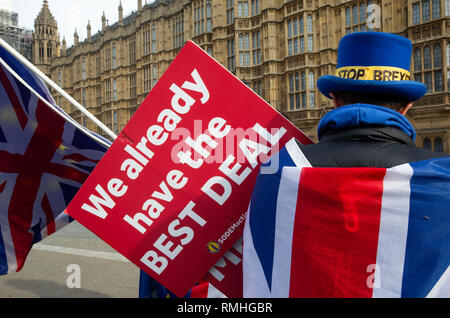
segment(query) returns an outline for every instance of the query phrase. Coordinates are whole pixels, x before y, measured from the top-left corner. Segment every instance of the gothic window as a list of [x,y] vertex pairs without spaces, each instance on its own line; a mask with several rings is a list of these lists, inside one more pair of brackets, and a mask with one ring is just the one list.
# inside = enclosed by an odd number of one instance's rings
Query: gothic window
[[145,25],[143,28],[142,34],[143,50],[143,56],[150,54],[151,47],[150,29],[149,25]]
[[136,73],[133,73],[129,75],[129,97],[131,98],[135,98],[137,94],[136,93]]
[[367,17],[367,10],[372,1],[362,2],[358,4],[355,4],[351,6],[347,6],[345,9],[345,27],[346,34],[353,33],[351,32],[366,31],[367,29],[366,23]]
[[436,137],[438,138],[435,138],[434,143],[434,151],[439,152],[443,152],[443,141],[440,137]]
[[314,108],[315,106],[315,76],[313,71],[310,71],[308,76],[309,100],[309,104],[310,108]]
[[115,69],[117,68],[116,50],[116,46],[114,45],[112,45],[112,68]]
[[433,0],[432,3],[432,18],[435,19],[440,18],[441,14],[440,0]]
[[253,63],[254,65],[259,64],[261,64],[261,35],[260,31],[257,31],[252,33],[252,47]]
[[234,21],[234,0],[227,0],[227,24],[232,24]]
[[314,49],[314,43],[313,36],[314,35],[310,34],[308,36],[308,52],[312,52]]
[[255,15],[260,13],[260,0],[252,0],[251,4],[252,6],[252,15]]
[[441,46],[438,44],[436,44],[433,49],[434,53],[433,51],[434,67],[437,68],[438,68],[442,66],[442,59]]
[[300,97],[300,75],[297,71],[296,73],[290,74],[289,77],[289,110],[293,110],[300,109],[301,102]]
[[238,17],[248,17],[249,13],[248,1],[239,1],[238,4]]
[[157,82],[158,78],[158,70],[156,65],[155,64],[152,68],[152,85],[155,86]]
[[212,32],[212,19],[211,8],[211,4],[208,2],[207,1],[206,8],[206,32]]
[[174,19],[172,29],[173,44],[173,48],[177,48],[181,47],[184,43],[184,22],[183,17],[182,15],[177,18]]
[[105,97],[105,101],[107,102],[111,101],[111,79],[107,79],[105,83],[105,93],[106,91]]
[[431,68],[431,50],[429,46],[425,46],[423,52],[423,59],[424,69],[427,70]]
[[82,59],[82,80],[86,80],[86,61],[84,57]]
[[117,101],[118,98],[117,93],[117,80],[115,79],[113,79],[113,101]]
[[234,39],[232,39],[227,41],[227,45],[228,61],[228,70],[232,71],[235,70],[235,43]]
[[84,106],[86,106],[86,89],[84,88],[82,88],[82,100],[81,104]]
[[421,58],[421,50],[418,48],[417,47],[414,51],[414,70],[417,71],[421,71],[422,67]]
[[61,69],[58,69],[58,73],[57,78],[59,88],[60,87],[62,87],[62,74]]
[[118,111],[114,110],[112,112],[112,129],[117,135],[118,131],[118,127],[117,112]]
[[134,37],[129,40],[128,50],[129,52],[129,64],[132,65],[136,63],[136,42]]
[[[420,57],[421,49],[416,47],[413,54],[414,62],[414,79],[425,84],[428,92],[435,91],[442,91],[444,88],[444,81],[443,77],[444,73],[442,69],[443,64],[442,51],[442,45],[438,43],[433,46],[427,45],[423,48],[423,63],[421,63],[421,55]],[[447,55],[447,59],[449,58]]]
[[287,33],[288,41],[287,39],[288,47],[288,55],[292,55],[300,53],[299,52],[299,45],[301,37],[303,37],[303,19],[302,17],[298,18],[297,17],[287,21]]
[[156,53],[157,51],[157,41],[156,28],[154,25],[152,28],[152,53]]
[[143,67],[143,75],[144,93],[145,93],[149,92],[151,88],[151,74],[150,65],[149,67],[148,65]]
[[425,1],[422,1],[422,20],[423,22],[431,20],[430,19],[430,4],[429,0]]
[[313,31],[313,25],[312,16],[310,13],[307,17],[307,31],[308,33],[312,33]]
[[423,148],[426,149],[431,150],[431,141],[427,136],[425,139],[424,137],[423,144]]
[[303,72],[301,74],[301,97],[302,101],[301,106],[302,108],[306,108],[307,107],[306,92],[306,74],[307,73]]
[[442,91],[443,89],[442,72],[443,71],[439,70],[434,72],[434,81],[435,91]]
[[420,3],[414,3],[412,6],[412,20],[413,24],[419,24],[420,22]]
[[239,34],[239,65],[242,66],[249,66],[250,64],[250,55],[249,48],[250,50],[249,39],[249,34],[247,33],[243,33]]

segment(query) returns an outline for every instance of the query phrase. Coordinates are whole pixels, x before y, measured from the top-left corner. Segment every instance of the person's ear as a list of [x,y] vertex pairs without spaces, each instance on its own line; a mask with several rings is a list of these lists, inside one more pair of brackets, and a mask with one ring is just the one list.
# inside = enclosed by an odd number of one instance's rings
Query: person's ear
[[335,108],[342,106],[342,102],[341,101],[334,93],[330,92],[329,94],[332,98],[334,105]]
[[405,115],[406,115],[407,112],[413,105],[412,101],[411,103],[409,103],[404,106],[400,109],[398,111],[400,114]]

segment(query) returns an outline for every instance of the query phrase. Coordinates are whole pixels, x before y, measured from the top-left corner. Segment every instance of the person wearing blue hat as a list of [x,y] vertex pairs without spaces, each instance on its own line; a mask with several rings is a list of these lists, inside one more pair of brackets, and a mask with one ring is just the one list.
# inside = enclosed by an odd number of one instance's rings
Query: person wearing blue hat
[[306,146],[299,145],[306,157],[313,167],[379,167],[386,168],[410,162],[448,156],[448,154],[432,152],[415,146],[416,131],[405,116],[415,101],[424,96],[427,90],[425,84],[411,80],[410,69],[412,45],[409,39],[398,35],[381,32],[356,32],[345,36],[339,41],[336,75],[323,75],[318,79],[317,84],[319,91],[334,102],[335,109],[327,113],[320,121],[318,127],[319,143]]

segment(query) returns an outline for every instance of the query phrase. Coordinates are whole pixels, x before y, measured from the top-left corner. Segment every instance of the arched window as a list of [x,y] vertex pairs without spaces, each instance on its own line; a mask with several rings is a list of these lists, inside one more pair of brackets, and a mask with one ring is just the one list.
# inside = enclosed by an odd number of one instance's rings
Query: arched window
[[440,6],[440,0],[433,0],[432,3],[432,18],[435,19],[440,18],[441,13]]
[[298,19],[296,18],[294,19],[293,20],[293,35],[296,36],[298,35]]
[[292,21],[290,20],[289,19],[287,23],[288,29],[288,38],[292,37]]
[[152,53],[156,53],[157,49],[157,44],[156,33],[156,29],[153,25],[152,30]]
[[358,24],[358,9],[357,5],[353,5],[352,10],[352,20],[353,24]]
[[436,44],[433,49],[434,61],[434,67],[437,68],[442,66],[442,60],[441,45],[437,44]]
[[414,50],[414,70],[416,71],[420,71],[422,69],[421,54],[421,50],[418,48]]
[[312,15],[310,13],[307,17],[307,31],[308,33],[312,33],[313,31]]
[[157,78],[158,74],[157,73],[157,67],[155,64],[152,69],[152,76],[153,86],[155,85],[158,79]]
[[424,137],[423,144],[423,148],[426,149],[431,150],[431,141],[427,136],[425,139]]
[[439,152],[443,152],[443,141],[440,137],[436,137],[438,138],[435,138],[434,143],[434,151]]
[[347,7],[345,12],[345,16],[346,26],[351,26],[351,11],[350,7]]
[[[450,42],[448,45],[447,43],[446,49],[446,53],[447,67],[449,67],[450,65]],[[450,3],[450,0],[449,1]]]
[[244,50],[244,43],[243,34],[239,34],[239,50]]
[[302,72],[301,75],[301,89],[302,91],[306,90],[306,76],[304,72]]
[[424,69],[426,70],[431,68],[431,50],[429,46],[425,46],[423,52],[423,59]]
[[313,72],[311,71],[310,70],[308,77],[309,86],[309,90],[314,90],[315,86],[315,77]]
[[306,76],[305,72],[302,72],[301,75],[301,106],[302,108],[306,108],[307,107],[306,83]]
[[366,20],[366,8],[365,3],[361,3],[360,6],[360,23],[364,23]]
[[209,2],[206,6],[206,16],[207,18],[211,18],[211,6]]
[[62,74],[61,69],[58,69],[58,76],[57,74],[58,80],[58,86],[60,86],[61,88],[62,84]]
[[422,21],[429,21],[430,19],[430,4],[429,0],[423,0],[422,3]]

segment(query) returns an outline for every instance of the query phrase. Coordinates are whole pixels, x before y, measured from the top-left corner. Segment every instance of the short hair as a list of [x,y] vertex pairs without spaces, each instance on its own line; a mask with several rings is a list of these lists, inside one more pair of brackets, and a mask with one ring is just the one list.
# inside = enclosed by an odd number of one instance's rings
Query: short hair
[[398,95],[384,94],[369,92],[347,92],[334,92],[335,96],[341,101],[342,105],[348,105],[352,104],[361,103],[376,105],[385,107],[393,110],[398,111],[403,107],[409,103]]

